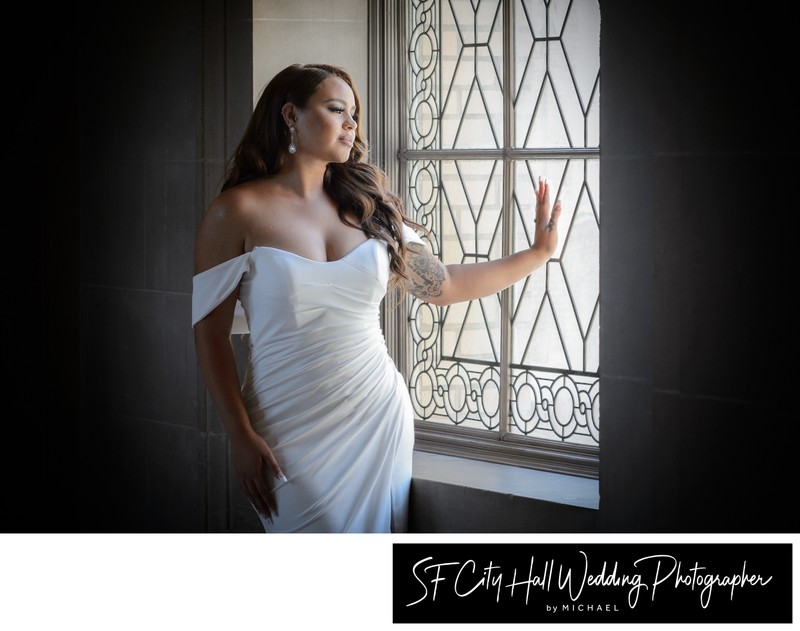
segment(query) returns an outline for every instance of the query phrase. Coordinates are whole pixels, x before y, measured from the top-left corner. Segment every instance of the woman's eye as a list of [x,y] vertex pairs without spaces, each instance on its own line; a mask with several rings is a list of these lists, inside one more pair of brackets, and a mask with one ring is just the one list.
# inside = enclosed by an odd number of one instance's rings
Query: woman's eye
[[340,108],[330,108],[330,112],[331,111],[335,113],[340,114],[344,112],[344,109]]

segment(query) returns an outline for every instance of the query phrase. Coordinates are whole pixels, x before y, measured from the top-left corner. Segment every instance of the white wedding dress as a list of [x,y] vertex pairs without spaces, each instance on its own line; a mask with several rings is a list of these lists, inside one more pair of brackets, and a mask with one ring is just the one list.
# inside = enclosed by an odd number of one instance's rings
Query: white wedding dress
[[[261,518],[266,532],[406,532],[413,446],[413,413],[407,387],[388,353],[380,326],[379,311],[389,277],[389,256],[385,242],[369,238],[340,259],[327,262],[314,261],[280,249],[261,246],[193,277],[192,327],[239,287],[239,297],[232,333],[249,333],[249,357],[241,391],[254,429],[270,446],[288,481],[272,480],[279,513],[272,524]],[[407,241],[422,241],[407,225],[403,230]]]

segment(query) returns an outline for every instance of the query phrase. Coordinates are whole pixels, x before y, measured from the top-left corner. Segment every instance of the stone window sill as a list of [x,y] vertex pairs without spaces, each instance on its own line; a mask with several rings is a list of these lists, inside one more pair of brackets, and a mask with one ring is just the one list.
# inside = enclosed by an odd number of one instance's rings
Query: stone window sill
[[503,494],[578,507],[592,509],[599,509],[599,484],[598,480],[563,474],[546,472],[518,467],[420,451],[414,451],[413,478],[471,488]]

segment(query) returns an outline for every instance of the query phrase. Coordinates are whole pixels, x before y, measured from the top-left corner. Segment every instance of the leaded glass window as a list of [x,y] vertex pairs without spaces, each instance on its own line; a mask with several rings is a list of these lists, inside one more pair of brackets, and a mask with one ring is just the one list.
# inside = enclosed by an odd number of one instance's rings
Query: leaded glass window
[[[495,296],[440,308],[412,298],[408,304],[410,338],[406,372],[418,424],[418,436],[466,437],[478,452],[481,443],[513,446],[528,466],[595,475],[599,437],[599,35],[600,20],[598,0],[411,0],[406,6],[405,138],[400,151],[409,214],[431,231],[427,243],[446,264],[490,260],[530,246],[533,237],[534,183],[540,175],[549,179],[554,199],[562,199],[559,246],[549,262],[524,280]],[[558,465],[558,455],[570,454],[572,464]]]

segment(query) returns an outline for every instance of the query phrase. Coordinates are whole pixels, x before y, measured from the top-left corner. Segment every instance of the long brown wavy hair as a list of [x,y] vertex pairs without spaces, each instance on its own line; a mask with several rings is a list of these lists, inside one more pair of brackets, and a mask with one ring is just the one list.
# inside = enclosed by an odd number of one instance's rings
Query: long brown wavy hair
[[[359,95],[349,73],[342,68],[326,64],[292,64],[278,73],[264,88],[240,142],[228,163],[222,191],[247,181],[276,174],[284,164],[290,139],[281,111],[286,102],[303,109],[306,105],[323,80],[335,76],[345,81],[353,91],[357,115],[363,120],[363,111]],[[390,256],[390,266],[396,281],[405,276],[406,243],[402,231],[403,222],[418,228],[422,227],[404,216],[402,202],[398,196],[389,190],[389,182],[385,172],[368,162],[368,146],[362,131],[362,125],[357,125],[355,140],[347,161],[343,163],[328,163],[322,187],[337,205],[340,219],[346,224],[362,229],[367,236],[381,239],[387,243]],[[351,222],[348,215],[357,217],[358,225]]]

